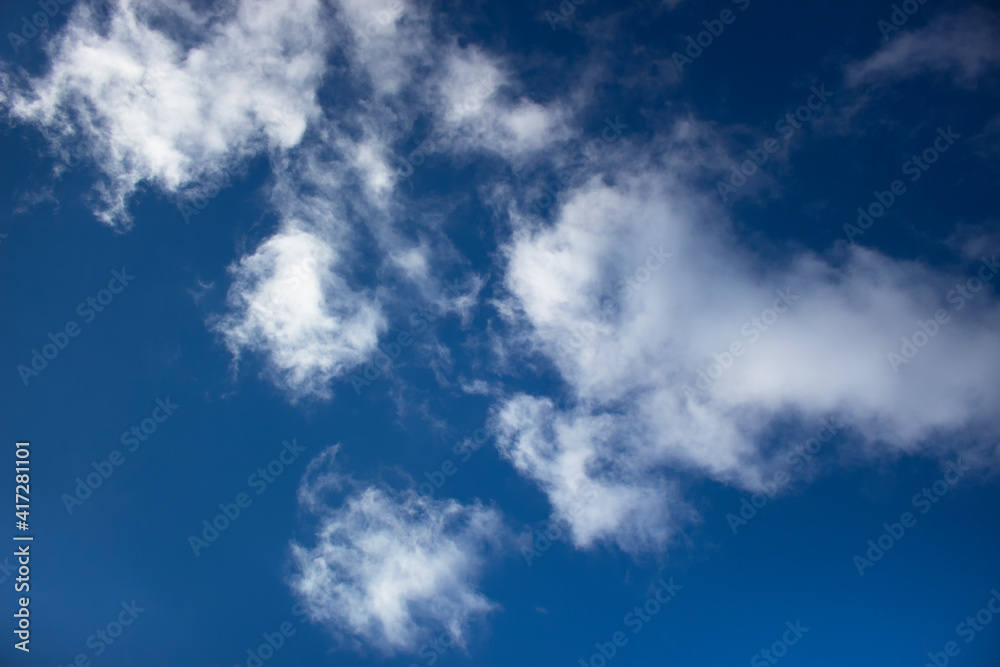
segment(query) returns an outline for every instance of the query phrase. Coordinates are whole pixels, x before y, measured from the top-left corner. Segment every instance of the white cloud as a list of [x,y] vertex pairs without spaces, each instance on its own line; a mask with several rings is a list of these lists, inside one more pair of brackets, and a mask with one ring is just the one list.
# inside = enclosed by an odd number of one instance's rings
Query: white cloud
[[[470,505],[420,496],[412,489],[398,491],[382,485],[361,486],[337,472],[334,446],[310,463],[299,490],[300,504],[316,518],[314,546],[292,543],[293,571],[290,583],[313,621],[322,623],[348,644],[372,646],[385,654],[413,653],[429,638],[446,631],[458,646],[466,645],[469,624],[499,608],[479,592],[476,585],[491,546],[498,546],[506,534],[499,512],[476,503]],[[346,495],[336,506],[327,503],[330,496],[347,490]]]
[[587,409],[559,411],[549,399],[518,395],[503,403],[493,417],[500,452],[510,460],[519,472],[536,481],[549,498],[555,519],[569,526],[574,544],[579,547],[587,547],[600,540],[613,539],[626,551],[662,549],[679,523],[692,517],[674,484],[633,469],[631,459],[634,454],[622,440],[623,435],[631,439],[629,424],[615,415],[590,413]]
[[353,156],[354,167],[362,174],[365,186],[372,201],[379,201],[395,186],[395,173],[387,163],[387,150],[384,144],[376,140],[370,138],[357,144]]
[[410,126],[421,114],[434,118],[438,135],[448,149],[456,153],[492,151],[508,157],[536,151],[569,135],[565,126],[568,114],[560,104],[544,106],[525,97],[512,87],[513,79],[508,73],[503,59],[485,52],[476,46],[458,47],[451,36],[436,37],[425,7],[405,0],[338,0],[338,16],[345,26],[350,46],[347,50],[355,76],[373,91],[379,104],[389,104],[403,117],[392,119]]
[[[701,476],[756,490],[794,442],[774,441],[768,430],[785,418],[812,429],[824,417],[838,417],[869,453],[908,451],[939,452],[963,442],[983,443],[1000,432],[995,406],[1000,400],[1000,386],[992,370],[1000,360],[1000,307],[987,289],[958,312],[945,294],[969,276],[941,274],[914,262],[893,260],[871,250],[841,244],[826,257],[804,252],[790,255],[775,269],[736,244],[725,227],[724,214],[683,180],[684,169],[676,164],[669,168],[637,168],[607,184],[599,178],[568,192],[552,226],[520,218],[507,251],[508,319],[532,349],[550,359],[569,391],[565,408],[526,394],[512,394],[494,408],[502,453],[548,494],[555,515],[569,522],[579,546],[606,538],[630,550],[658,547],[688,513],[669,481]],[[893,372],[886,354],[901,351],[901,336],[911,336],[941,308],[951,317],[913,359]],[[567,509],[587,481],[602,491],[594,506],[569,516]],[[716,381],[698,374],[712,372],[717,359],[728,366]],[[740,357],[727,357],[734,342],[743,345]]]
[[253,254],[242,258],[232,269],[234,279],[228,295],[230,314],[216,322],[215,327],[224,337],[228,348],[237,358],[246,350],[266,353],[273,378],[295,396],[329,397],[329,381],[365,362],[376,347],[379,333],[386,326],[377,304],[363,293],[352,290],[340,273],[342,259],[333,245],[314,234],[290,226],[262,243]]
[[338,17],[347,29],[348,48],[347,53],[358,70],[363,73],[368,84],[380,97],[398,96],[416,81],[415,70],[434,62],[430,50],[431,36],[425,9],[416,3],[405,0],[338,0]]
[[955,81],[972,88],[983,75],[1000,64],[1000,32],[996,15],[979,7],[959,14],[946,14],[938,17],[928,26],[919,30],[900,33],[890,33],[890,40],[868,59],[850,65],[847,71],[847,85],[854,86],[903,79],[929,72],[954,75]]
[[250,155],[273,148],[288,148],[300,142],[307,125],[319,112],[315,96],[325,66],[326,34],[321,0],[293,0],[277,3],[264,0],[245,0],[223,15],[200,15],[182,1],[144,4],[126,0],[112,3],[110,20],[104,23],[89,5],[81,3],[50,47],[51,61],[48,73],[27,83],[24,90],[7,91],[13,116],[55,131],[64,143],[82,142],[108,181],[99,185],[100,199],[96,213],[107,224],[129,224],[128,199],[140,184],[146,181],[170,193],[211,180],[223,180]]
[[526,98],[513,98],[504,90],[510,87],[511,77],[504,71],[503,62],[472,46],[464,48],[453,48],[444,55],[444,67],[440,73],[436,89],[441,101],[437,120],[441,134],[452,149],[458,151],[493,151],[509,158],[536,151],[570,136],[566,124],[567,112],[559,105],[544,106]]

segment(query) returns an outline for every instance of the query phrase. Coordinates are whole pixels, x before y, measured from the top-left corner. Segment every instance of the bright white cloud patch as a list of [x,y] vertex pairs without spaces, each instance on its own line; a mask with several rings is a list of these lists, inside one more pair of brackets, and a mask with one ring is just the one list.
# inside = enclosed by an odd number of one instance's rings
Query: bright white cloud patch
[[200,15],[182,1],[151,3],[117,0],[110,7],[110,20],[104,24],[87,4],[80,4],[50,48],[52,56],[48,73],[27,83],[26,90],[8,91],[13,117],[41,125],[56,134],[61,142],[82,144],[108,180],[100,186],[99,217],[108,224],[128,224],[127,199],[145,181],[174,194],[185,186],[199,187],[205,180],[224,180],[230,170],[248,156],[271,147],[289,148],[299,142],[309,121],[320,112],[314,96],[325,66],[326,43],[321,0],[245,0],[217,15]]
[[385,325],[376,303],[361,293],[353,291],[338,272],[340,259],[332,246],[314,234],[290,228],[268,239],[251,255],[244,257],[232,270],[234,280],[227,297],[232,313],[215,324],[235,357],[248,350],[266,354],[275,379],[295,395],[329,396],[329,381],[364,362],[376,347],[379,332]]
[[[317,519],[313,545],[292,543],[293,573],[290,582],[312,621],[321,622],[347,642],[360,640],[388,654],[414,652],[427,640],[446,631],[457,645],[464,646],[469,624],[497,609],[497,605],[482,595],[475,587],[490,547],[503,538],[504,530],[500,513],[479,504],[463,505],[455,501],[420,496],[413,490],[397,491],[384,486],[361,486],[338,473],[334,459],[338,448],[332,447],[311,462],[299,490],[300,503]],[[335,506],[327,503],[327,496],[347,490],[346,497]]]
[[[939,450],[968,441],[984,444],[1000,432],[1000,386],[992,370],[1000,361],[1000,309],[988,286],[959,306],[956,285],[998,269],[994,258],[969,269],[969,275],[943,275],[912,262],[895,261],[868,249],[843,245],[826,258],[803,252],[773,269],[735,244],[719,221],[719,213],[669,171],[651,171],[616,176],[616,186],[597,180],[568,194],[554,224],[545,227],[524,220],[509,247],[506,285],[512,296],[513,322],[524,324],[529,344],[549,357],[570,389],[570,407],[558,409],[545,399],[514,394],[495,409],[501,452],[547,493],[557,516],[569,522],[578,545],[608,538],[629,550],[662,544],[683,506],[664,482],[676,474],[696,474],[756,490],[792,442],[774,443],[767,431],[779,419],[796,419],[804,428],[818,430],[822,417],[839,417],[871,451]],[[571,514],[567,509],[587,482],[599,488],[601,502]],[[934,322],[938,310],[948,317],[945,323]]]

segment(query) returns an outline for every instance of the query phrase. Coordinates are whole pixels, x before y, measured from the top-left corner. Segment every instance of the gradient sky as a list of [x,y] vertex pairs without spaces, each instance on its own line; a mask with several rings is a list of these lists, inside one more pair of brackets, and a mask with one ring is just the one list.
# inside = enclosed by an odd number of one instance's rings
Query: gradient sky
[[[13,1],[0,5],[0,111],[3,115],[0,214],[0,420],[8,443],[31,441],[31,654],[14,649],[14,556],[0,556],[0,606],[7,614],[0,664],[108,666],[417,665],[992,666],[1000,663],[1000,484],[1000,301],[997,297],[1000,17],[990,3],[782,3],[738,1],[429,3],[412,0]],[[13,458],[0,486],[13,496]]]

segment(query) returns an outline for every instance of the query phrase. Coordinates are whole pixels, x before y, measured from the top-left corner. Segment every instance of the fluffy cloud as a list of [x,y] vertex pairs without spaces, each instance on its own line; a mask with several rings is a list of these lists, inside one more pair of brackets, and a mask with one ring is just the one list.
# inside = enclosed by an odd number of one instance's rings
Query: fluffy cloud
[[[1000,308],[987,287],[958,308],[958,296],[948,294],[986,264],[970,267],[968,275],[939,273],[916,263],[891,259],[871,250],[842,244],[828,254],[794,253],[772,268],[730,238],[723,213],[682,179],[683,170],[641,168],[616,176],[613,185],[597,178],[567,193],[553,225],[522,219],[507,251],[508,317],[530,346],[549,359],[568,389],[564,407],[527,394],[514,394],[495,406],[500,451],[548,494],[556,516],[569,522],[578,545],[612,539],[628,550],[659,546],[687,513],[672,483],[702,476],[756,490],[793,443],[772,437],[779,421],[818,431],[821,418],[839,418],[866,451],[940,451],[950,446],[949,436],[984,445],[1000,431],[1000,421],[992,407],[1000,398],[1000,386],[991,370],[1000,360]],[[584,485],[596,486],[600,499],[584,511],[567,511]],[[901,337],[912,340],[921,327],[937,331],[910,359]],[[932,322],[940,309],[949,317],[943,325]]]
[[[293,571],[290,584],[313,621],[322,623],[343,640],[360,648],[358,640],[387,654],[415,652],[423,642],[445,630],[459,647],[465,645],[469,623],[496,610],[498,606],[482,595],[475,586],[491,545],[498,545],[505,531],[499,512],[476,503],[469,505],[419,496],[413,489],[397,491],[385,486],[358,484],[336,471],[336,446],[311,461],[298,492],[301,504],[316,520],[313,546],[292,543]],[[327,504],[331,495],[345,492],[338,504]]]
[[243,257],[232,269],[233,281],[228,297],[231,312],[214,324],[235,357],[247,350],[266,353],[273,378],[295,396],[329,397],[329,381],[363,363],[376,348],[379,332],[386,326],[377,304],[363,293],[353,291],[338,271],[342,260],[334,246],[317,235],[290,226],[261,244],[252,255]]
[[181,0],[150,3],[118,0],[111,5],[110,19],[103,19],[90,4],[79,4],[62,33],[50,44],[51,61],[48,73],[14,90],[5,90],[13,117],[45,127],[61,143],[81,145],[107,178],[99,187],[98,216],[107,224],[129,224],[128,198],[143,181],[173,194],[190,185],[195,189],[207,181],[222,181],[250,155],[271,148],[287,148],[299,143],[309,121],[320,113],[315,97],[325,66],[326,32],[321,0],[293,0],[277,3],[264,0],[248,0],[207,15],[196,12]]
[[870,57],[848,67],[847,84],[853,86],[904,79],[926,72],[954,75],[956,81],[968,87],[973,87],[984,74],[1000,64],[1000,49],[997,45],[1000,37],[997,15],[980,8],[974,8],[963,13],[942,15],[925,28],[899,34],[889,33],[890,40]]

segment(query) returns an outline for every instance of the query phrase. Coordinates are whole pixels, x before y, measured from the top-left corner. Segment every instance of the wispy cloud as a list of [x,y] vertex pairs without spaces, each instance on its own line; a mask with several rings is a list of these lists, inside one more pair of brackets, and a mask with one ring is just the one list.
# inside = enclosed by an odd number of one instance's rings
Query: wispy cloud
[[[323,624],[345,644],[361,650],[361,642],[386,654],[414,653],[425,640],[446,631],[457,646],[465,646],[470,623],[499,609],[476,588],[490,548],[500,546],[506,535],[500,513],[477,502],[469,505],[418,495],[414,488],[398,491],[384,485],[360,485],[337,471],[337,447],[332,447],[311,462],[299,490],[300,503],[317,522],[310,544],[292,543],[293,572],[290,584],[302,602],[310,619]],[[332,504],[329,497],[342,494],[342,500]]]
[[868,58],[850,65],[847,70],[847,82],[849,86],[896,81],[927,73],[948,74],[954,76],[954,81],[966,87],[974,87],[985,74],[1000,65],[1000,22],[995,14],[980,7],[957,14],[942,14],[925,28],[895,35],[883,46]]

